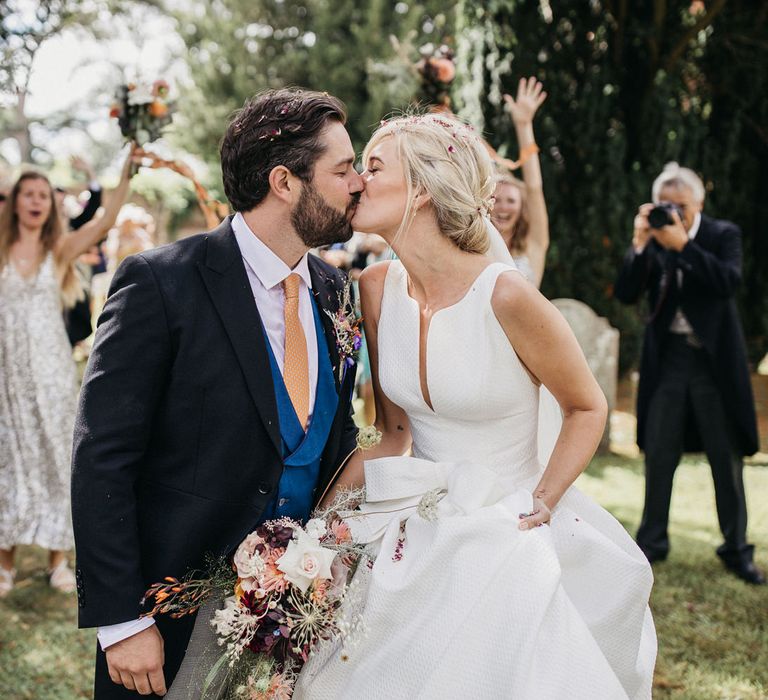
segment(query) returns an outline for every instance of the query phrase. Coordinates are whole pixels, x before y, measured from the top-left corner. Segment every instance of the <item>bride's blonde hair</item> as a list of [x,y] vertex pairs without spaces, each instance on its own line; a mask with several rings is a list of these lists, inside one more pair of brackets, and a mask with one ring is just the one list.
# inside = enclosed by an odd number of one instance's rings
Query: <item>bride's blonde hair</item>
[[493,165],[487,150],[473,129],[454,116],[442,114],[423,114],[399,117],[383,122],[374,133],[363,154],[363,162],[367,162],[371,150],[388,137],[394,138],[399,156],[403,164],[407,186],[407,207],[397,237],[408,229],[415,215],[414,198],[423,192],[429,194],[441,232],[462,250],[473,253],[486,253],[489,247],[489,237],[484,220],[492,206],[492,195],[495,187]]

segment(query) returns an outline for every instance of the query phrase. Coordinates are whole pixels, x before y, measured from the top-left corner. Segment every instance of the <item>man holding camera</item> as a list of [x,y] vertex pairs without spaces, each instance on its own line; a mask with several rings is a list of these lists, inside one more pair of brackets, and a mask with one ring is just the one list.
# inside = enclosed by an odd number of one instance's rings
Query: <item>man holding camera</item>
[[636,541],[651,562],[666,559],[670,547],[667,529],[673,476],[684,451],[705,451],[713,474],[718,518],[725,541],[716,551],[726,567],[746,582],[760,585],[767,581],[753,562],[753,546],[746,542],[747,515],[742,472],[744,455],[754,454],[758,448],[757,423],[742,330],[734,298],[742,274],[741,230],[731,222],[713,219],[703,214],[704,186],[694,171],[668,164],[652,186],[653,204],[642,204],[634,220],[634,234],[615,287],[616,299],[634,305],[646,291],[650,310],[644,338],[637,403],[637,443],[645,452],[646,476],[645,507]]

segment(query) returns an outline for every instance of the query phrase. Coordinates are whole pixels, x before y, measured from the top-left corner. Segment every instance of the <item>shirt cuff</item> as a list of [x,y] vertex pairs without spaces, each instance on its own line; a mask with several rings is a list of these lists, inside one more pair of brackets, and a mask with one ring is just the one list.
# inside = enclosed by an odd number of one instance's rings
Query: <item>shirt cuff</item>
[[106,650],[107,648],[144,630],[156,623],[152,617],[145,617],[139,619],[117,624],[99,627],[97,631],[97,637],[102,650]]

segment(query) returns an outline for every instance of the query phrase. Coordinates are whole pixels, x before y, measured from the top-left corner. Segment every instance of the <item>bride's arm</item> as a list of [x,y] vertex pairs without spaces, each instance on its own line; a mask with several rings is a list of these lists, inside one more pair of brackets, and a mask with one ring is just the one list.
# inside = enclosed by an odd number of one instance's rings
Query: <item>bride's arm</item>
[[360,276],[359,291],[375,399],[376,417],[374,425],[382,434],[381,443],[363,452],[358,449],[352,456],[334,486],[323,499],[321,505],[325,506],[332,502],[338,488],[355,488],[364,485],[363,461],[377,458],[403,454],[409,449],[411,442],[410,428],[406,413],[398,406],[387,399],[381,390],[379,382],[378,324],[385,279],[390,262],[386,261],[366,268]]
[[558,310],[516,271],[500,275],[492,299],[493,309],[516,353],[531,374],[547,387],[557,400],[563,412],[563,423],[557,442],[544,472],[534,492],[535,515],[521,519],[521,528],[525,529],[548,521],[550,512],[588,464],[600,442],[607,416],[607,400],[593,376],[579,345],[569,326]]

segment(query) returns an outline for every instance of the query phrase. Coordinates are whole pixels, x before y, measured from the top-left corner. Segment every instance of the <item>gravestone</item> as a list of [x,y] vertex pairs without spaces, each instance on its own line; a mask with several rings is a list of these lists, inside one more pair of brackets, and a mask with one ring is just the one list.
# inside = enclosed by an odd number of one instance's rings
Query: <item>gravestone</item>
[[[589,366],[605,395],[608,403],[609,415],[616,405],[618,375],[619,331],[611,326],[606,318],[598,316],[589,306],[575,299],[559,298],[551,301],[563,315],[573,331],[586,358]],[[609,416],[598,452],[608,452],[610,448],[610,418]]]

